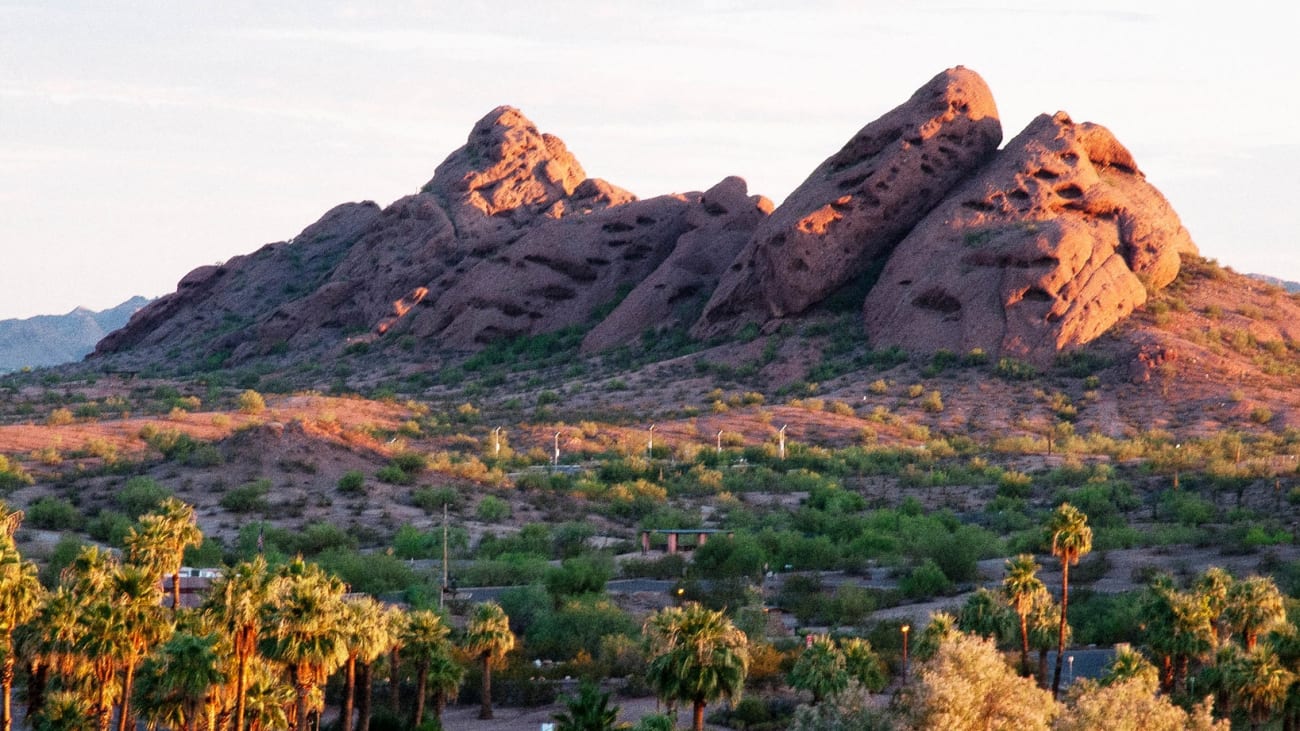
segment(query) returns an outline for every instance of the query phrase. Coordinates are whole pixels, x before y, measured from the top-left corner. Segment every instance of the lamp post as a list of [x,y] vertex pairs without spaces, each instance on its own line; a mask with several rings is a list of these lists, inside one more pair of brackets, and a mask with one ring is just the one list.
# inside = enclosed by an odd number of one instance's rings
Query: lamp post
[[553,466],[558,468],[560,454],[559,439],[562,433],[557,431],[554,436],[554,449]]
[[910,624],[904,624],[899,628],[902,634],[903,648],[902,654],[903,668],[903,677],[905,680],[908,676],[908,664],[909,660],[908,649],[908,643],[910,628]]
[[649,434],[647,450],[647,458],[653,458],[653,432],[656,425],[652,424],[648,429]]
[[500,434],[502,430],[501,425],[493,429],[494,439],[494,457],[499,459],[499,455],[501,446],[500,441]]
[[779,456],[781,460],[785,460],[785,432],[788,425],[783,425],[778,432],[779,440]]
[[1068,669],[1068,673],[1067,686],[1072,685],[1073,675],[1073,665],[1075,657],[1072,655],[1067,656]]
[[719,430],[717,433],[717,453],[720,457],[722,448],[721,442],[723,431]]

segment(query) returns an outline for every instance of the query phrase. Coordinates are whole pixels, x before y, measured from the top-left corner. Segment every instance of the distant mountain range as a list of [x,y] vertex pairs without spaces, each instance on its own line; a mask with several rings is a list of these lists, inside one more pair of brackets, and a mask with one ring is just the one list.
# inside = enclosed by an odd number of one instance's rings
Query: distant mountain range
[[1289,292],[1294,293],[1300,292],[1300,282],[1290,281],[1267,275],[1259,274],[1252,274],[1248,275],[1252,278],[1282,287]]
[[93,350],[96,343],[107,334],[124,326],[132,314],[150,302],[148,298],[136,296],[113,308],[97,312],[81,307],[63,315],[45,315],[24,319],[0,320],[0,373],[13,371],[28,367],[48,366],[77,361]]

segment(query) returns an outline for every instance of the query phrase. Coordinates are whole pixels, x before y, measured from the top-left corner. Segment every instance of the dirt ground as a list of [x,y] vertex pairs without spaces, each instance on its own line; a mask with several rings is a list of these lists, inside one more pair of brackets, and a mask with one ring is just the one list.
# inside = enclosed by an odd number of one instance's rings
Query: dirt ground
[[[482,720],[478,718],[479,709],[478,705],[449,707],[444,713],[443,724],[445,731],[540,731],[542,723],[552,722],[552,716],[564,707],[559,703],[539,708],[494,708],[494,720]],[[615,699],[614,703],[620,707],[619,720],[634,723],[645,715],[663,711],[653,698]],[[691,722],[690,708],[678,710],[678,728],[688,728]],[[705,728],[718,730],[726,728],[707,724]]]

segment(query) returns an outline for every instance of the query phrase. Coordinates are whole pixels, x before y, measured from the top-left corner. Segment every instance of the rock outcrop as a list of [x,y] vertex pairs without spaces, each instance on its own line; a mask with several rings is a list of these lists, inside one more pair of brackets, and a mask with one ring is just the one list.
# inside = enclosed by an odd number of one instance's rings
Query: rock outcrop
[[1001,128],[992,94],[978,74],[960,66],[939,74],[913,94],[909,100],[859,131],[840,151],[828,159],[761,224],[752,239],[725,274],[692,332],[702,338],[733,332],[745,324],[801,313],[868,269],[874,260],[885,256],[950,189],[984,164],[1001,140]]
[[1050,362],[1057,352],[1091,341],[1146,301],[1148,288],[1162,288],[1176,276],[1181,255],[1197,250],[1165,199],[1147,182],[1127,150],[1102,126],[1073,123],[1065,114],[1039,116],[980,173],[929,214],[897,248],[863,305],[866,329],[873,346],[901,345],[913,350],[966,352],[978,347],[991,355],[1007,355],[1039,363]]
[[694,321],[711,292],[715,289],[722,272],[734,259],[749,240],[755,227],[773,211],[773,203],[761,195],[748,195],[745,180],[729,176],[704,193],[698,204],[687,211],[686,222],[690,230],[678,238],[670,254],[651,275],[636,285],[609,315],[588,333],[581,344],[584,352],[596,352],[632,342],[647,332],[657,333],[686,325]]

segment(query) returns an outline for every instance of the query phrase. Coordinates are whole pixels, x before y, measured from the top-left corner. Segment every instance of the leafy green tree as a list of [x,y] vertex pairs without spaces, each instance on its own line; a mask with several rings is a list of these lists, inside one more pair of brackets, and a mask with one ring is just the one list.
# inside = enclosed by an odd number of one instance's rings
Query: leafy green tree
[[552,716],[557,723],[555,731],[611,731],[615,729],[619,710],[618,706],[610,707],[610,693],[601,691],[594,683],[582,683],[576,695],[567,697],[564,701],[567,710]]
[[848,685],[849,677],[845,656],[828,635],[818,635],[801,653],[789,675],[790,687],[810,692],[813,697],[813,705],[819,704],[826,698],[842,691]]
[[498,603],[486,602],[475,606],[469,621],[464,642],[465,649],[472,655],[480,658],[483,666],[482,701],[479,718],[487,720],[493,718],[491,699],[491,670],[503,664],[506,656],[515,647],[516,639],[509,626],[509,619]]
[[1047,528],[1051,538],[1051,553],[1060,559],[1062,570],[1061,611],[1056,659],[1051,692],[1055,698],[1059,692],[1068,626],[1069,583],[1069,567],[1077,564],[1080,558],[1092,550],[1092,530],[1087,524],[1087,516],[1068,503],[1062,503],[1050,517]]
[[694,603],[679,607],[669,607],[652,614],[647,620],[643,629],[651,659],[646,670],[649,681],[660,697],[670,701],[685,701],[693,704],[693,729],[703,731],[704,709],[707,703],[721,697],[737,700],[742,692],[749,662],[748,641],[745,635],[728,620],[723,612],[710,610]]
[[903,703],[905,708],[904,728],[931,731],[964,731],[971,729],[1018,731],[1048,730],[1060,709],[1049,693],[1037,687],[1032,680],[1020,677],[1005,662],[993,643],[987,640],[957,632],[941,642],[933,657],[921,663],[911,685],[906,689]]
[[1006,572],[1002,587],[1004,598],[1018,618],[1021,644],[1021,675],[1029,675],[1029,642],[1028,619],[1036,601],[1040,601],[1039,597],[1047,592],[1045,585],[1037,576],[1037,572],[1040,567],[1031,554],[1021,554],[1006,561]]
[[37,577],[37,569],[33,563],[23,560],[8,532],[0,534],[0,694],[0,731],[12,731],[11,700],[15,666],[15,649],[12,637],[15,629],[33,619],[36,615],[43,599],[44,591]]
[[1067,706],[1053,728],[1057,731],[1093,731],[1100,728],[1111,731],[1231,731],[1228,721],[1215,722],[1212,713],[1212,701],[1208,699],[1193,707],[1191,714],[1172,702],[1168,696],[1158,692],[1158,679],[1153,667],[1150,674],[1130,677],[1108,684],[1100,684],[1085,679],[1076,682],[1070,689]]

